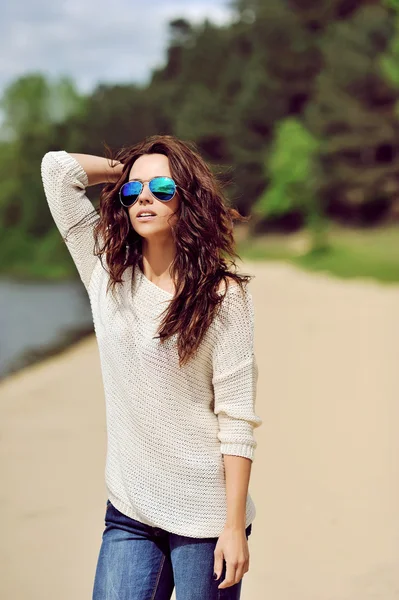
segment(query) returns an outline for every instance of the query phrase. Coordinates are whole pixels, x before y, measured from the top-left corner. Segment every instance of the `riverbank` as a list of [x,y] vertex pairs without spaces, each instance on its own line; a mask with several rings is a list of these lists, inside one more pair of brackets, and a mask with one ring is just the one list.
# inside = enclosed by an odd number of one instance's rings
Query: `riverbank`
[[43,282],[27,281],[16,281],[6,278],[0,278],[0,329],[1,333],[0,354],[0,380],[29,366],[58,354],[87,335],[92,335],[94,330],[90,305],[86,290],[80,280],[52,281]]

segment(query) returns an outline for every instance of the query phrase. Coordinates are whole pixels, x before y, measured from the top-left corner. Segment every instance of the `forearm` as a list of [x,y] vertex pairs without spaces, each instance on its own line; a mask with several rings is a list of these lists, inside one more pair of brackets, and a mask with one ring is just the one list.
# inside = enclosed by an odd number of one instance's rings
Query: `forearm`
[[226,481],[227,513],[226,526],[233,529],[240,528],[245,528],[246,514],[246,505],[252,462],[250,459],[244,457],[231,455],[223,455],[225,468]]
[[86,154],[76,153],[68,153],[77,160],[85,171],[88,177],[89,185],[90,186],[102,183],[110,183],[118,181],[118,180],[122,174],[123,164],[117,161],[112,161],[112,167],[111,164],[111,160],[104,157]]

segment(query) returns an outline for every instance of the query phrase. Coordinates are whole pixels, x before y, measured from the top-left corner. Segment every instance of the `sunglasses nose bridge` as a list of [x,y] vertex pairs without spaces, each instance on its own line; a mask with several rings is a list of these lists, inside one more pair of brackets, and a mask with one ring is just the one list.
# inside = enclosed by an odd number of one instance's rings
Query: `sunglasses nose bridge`
[[153,201],[153,199],[154,199],[149,187],[149,182],[143,182],[141,191],[137,199],[138,202],[141,199],[149,200]]

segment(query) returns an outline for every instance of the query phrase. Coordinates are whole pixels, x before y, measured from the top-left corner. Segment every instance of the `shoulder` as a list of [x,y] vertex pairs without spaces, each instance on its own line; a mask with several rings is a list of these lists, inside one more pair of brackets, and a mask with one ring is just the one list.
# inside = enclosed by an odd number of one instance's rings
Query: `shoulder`
[[[227,289],[229,289],[232,287],[239,287],[239,286],[236,281],[233,277],[227,276]],[[218,289],[218,293],[220,293],[224,292],[226,288],[226,284],[224,280],[222,280],[219,284]]]
[[216,324],[217,328],[217,334],[222,336],[222,340],[227,343],[233,343],[235,338],[243,339],[246,335],[249,340],[253,334],[255,317],[254,305],[252,297],[246,282],[242,286],[232,277],[226,277],[227,289],[225,293],[225,283],[223,280],[218,287],[218,293],[223,292],[224,296],[217,312]]
[[232,277],[226,276],[226,284],[223,279],[218,286],[218,294],[222,295],[222,301],[220,307],[220,314],[222,318],[225,315],[234,320],[239,319],[254,319],[254,308],[252,295],[246,282],[241,284]]

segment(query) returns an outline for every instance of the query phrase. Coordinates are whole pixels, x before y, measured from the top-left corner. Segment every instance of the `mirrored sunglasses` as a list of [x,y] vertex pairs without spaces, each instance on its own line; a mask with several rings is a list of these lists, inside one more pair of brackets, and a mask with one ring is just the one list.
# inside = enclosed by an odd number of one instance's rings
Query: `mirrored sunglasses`
[[[165,176],[159,176],[151,179],[148,183],[151,194],[158,200],[165,202],[170,201],[174,196],[176,192],[177,186],[175,182],[172,178]],[[119,191],[119,196],[121,204],[126,207],[131,207],[136,202],[144,187],[144,182],[136,180],[131,180],[122,185]]]

